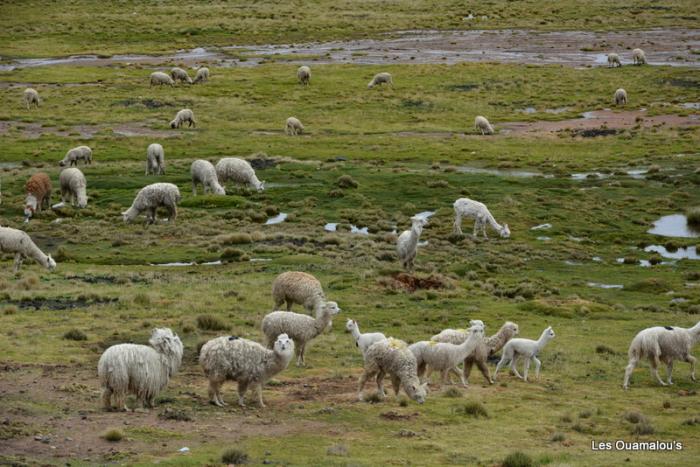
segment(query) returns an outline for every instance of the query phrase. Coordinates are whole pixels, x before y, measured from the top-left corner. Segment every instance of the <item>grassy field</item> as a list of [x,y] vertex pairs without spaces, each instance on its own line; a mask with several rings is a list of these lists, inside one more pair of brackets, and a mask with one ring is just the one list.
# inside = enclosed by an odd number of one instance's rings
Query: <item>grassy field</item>
[[[700,269],[697,261],[683,260],[642,268],[639,260],[669,261],[643,249],[653,243],[675,248],[698,246],[698,238],[664,238],[646,233],[654,219],[700,205],[700,133],[683,104],[700,102],[698,71],[681,67],[565,68],[489,64],[364,66],[316,65],[311,87],[296,84],[296,66],[272,63],[245,69],[211,67],[212,79],[206,85],[149,88],[150,68],[58,66],[0,72],[1,224],[23,229],[59,263],[53,274],[28,261],[16,276],[8,254],[0,264],[0,463],[217,465],[226,449],[237,449],[229,458],[276,465],[502,465],[509,454],[522,450],[537,465],[694,465],[700,451],[698,396],[685,363],[677,364],[674,387],[659,387],[651,379],[645,362],[635,373],[630,391],[620,389],[629,342],[640,329],[655,325],[692,326],[700,314]],[[153,16],[144,18],[145,3],[107,4],[90,21],[58,3],[42,7],[35,23],[7,23],[20,4],[0,4],[1,42],[11,55],[41,56],[88,51],[154,51],[216,43],[329,39],[411,27],[464,27],[465,2],[449,2],[438,10],[429,2],[321,2],[318,11],[260,1],[244,15],[223,15],[225,3],[180,3],[178,7],[152,6]],[[358,320],[363,331],[377,331],[412,342],[481,318],[492,334],[508,319],[519,324],[522,337],[535,338],[550,324],[558,335],[542,353],[542,380],[526,383],[504,373],[493,387],[473,372],[469,388],[442,389],[435,380],[424,406],[402,398],[375,403],[357,402],[356,388],[363,361],[344,327],[346,317]],[[260,340],[260,320],[273,306],[269,288],[276,275],[287,270],[311,271],[343,309],[330,332],[310,343],[306,368],[291,366],[263,389],[268,409],[208,406],[205,381],[197,362],[197,346],[213,337],[230,334]],[[153,327],[171,326],[186,345],[183,366],[150,412],[110,413],[100,410],[96,363],[104,349],[118,342],[145,343]],[[553,26],[532,21],[556,7],[558,27],[587,28],[642,27],[686,24],[677,17],[695,14],[688,2],[673,2],[673,16],[651,1],[621,10],[619,2],[586,2],[595,15],[574,14],[575,3],[495,2],[488,7],[502,19],[488,25]],[[483,138],[473,130],[474,115],[487,115],[499,131],[516,122],[574,120],[582,112],[610,107],[614,90],[623,86],[631,97],[627,112],[645,108],[647,117],[675,115],[686,123],[632,127],[607,136],[583,137],[572,131],[501,132]],[[95,163],[81,167],[88,180],[89,207],[42,212],[27,225],[22,224],[24,185],[31,173],[47,171],[58,191],[58,162],[69,148],[83,144],[93,147]],[[230,185],[227,197],[191,196],[189,165],[197,158],[216,160],[224,155],[253,159],[269,189],[258,193]],[[176,224],[122,224],[120,215],[142,186],[159,180],[177,184],[183,196]],[[510,224],[512,238],[484,240],[452,235],[452,202],[463,195],[485,202],[498,221]],[[435,283],[437,288],[404,290],[392,231],[408,229],[412,214],[436,210],[422,236],[415,277]],[[683,452],[592,452],[591,441],[678,441],[684,444]],[[166,176],[144,176],[146,147],[157,140],[166,148]],[[182,107],[193,108],[198,123],[195,129],[169,130],[168,123]],[[366,82],[380,69],[392,72],[396,88],[366,90]],[[21,106],[21,91],[30,84],[43,96],[41,108],[28,111]],[[308,129],[302,137],[284,136],[284,120],[294,114]],[[541,173],[527,177],[472,173],[474,168]],[[128,41],[116,5],[134,12]],[[289,216],[282,224],[264,225],[267,219],[283,212]],[[224,398],[233,405],[235,384],[224,385]],[[118,429],[123,439],[111,443],[101,436]],[[255,20],[258,27],[245,37],[235,34]],[[570,175],[591,171],[606,174],[577,180]],[[632,169],[647,169],[646,179],[629,177]],[[167,267],[154,264],[195,261],[193,266]],[[368,236],[350,233],[350,225],[368,228]],[[353,189],[338,182],[346,175],[358,183]],[[211,17],[224,17],[226,28],[213,27]],[[88,13],[97,3],[73,2]],[[328,222],[339,223],[337,232],[323,231]],[[620,285],[624,288],[602,289],[594,284]],[[354,14],[364,14],[362,23],[350,22]],[[198,33],[181,34],[186,23]],[[530,230],[547,222],[550,229]]]
[[532,0],[493,0],[489,1],[425,0],[329,0],[280,2],[265,0],[255,2],[186,0],[177,2],[72,0],[50,2],[31,0],[22,2],[8,1],[0,3],[0,56],[40,57],[81,53],[111,54],[124,53],[161,53],[180,48],[237,44],[288,43],[368,37],[399,30],[426,29],[442,30],[520,28],[543,30],[619,30],[661,27],[696,27],[698,23],[697,4],[691,0],[667,0],[662,4],[649,0],[621,1],[589,0],[585,2],[562,0],[555,3]]

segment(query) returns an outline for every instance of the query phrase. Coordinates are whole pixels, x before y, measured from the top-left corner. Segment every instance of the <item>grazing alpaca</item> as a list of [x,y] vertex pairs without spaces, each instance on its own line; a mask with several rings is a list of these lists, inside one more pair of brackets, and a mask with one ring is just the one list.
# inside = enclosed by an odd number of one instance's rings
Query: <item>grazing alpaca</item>
[[427,219],[415,216],[411,218],[412,226],[410,230],[403,231],[397,240],[397,253],[404,269],[408,271],[412,271],[414,267],[414,262],[417,252],[417,244],[423,229],[423,226],[427,224]]
[[[542,350],[549,341],[555,337],[555,333],[550,326],[545,329],[537,341],[520,338],[512,339],[505,345],[501,359],[497,365],[493,378],[495,382],[498,372],[504,364],[510,362],[511,369],[517,377],[522,379],[527,382],[529,366],[531,361],[534,361],[536,366],[536,378],[539,379],[539,373],[541,365],[541,361],[537,358],[537,354]],[[519,356],[525,358],[524,369],[524,373],[521,377],[515,366]]]
[[628,351],[629,361],[625,373],[623,388],[628,389],[630,376],[641,358],[647,357],[650,362],[652,374],[662,386],[666,385],[658,373],[658,365],[662,362],[666,363],[668,384],[672,385],[672,373],[674,360],[681,360],[691,363],[691,380],[696,381],[695,372],[696,358],[690,354],[691,348],[700,341],[700,321],[690,328],[684,328],[667,326],[647,328],[638,333],[633,340]]
[[482,203],[466,198],[461,198],[456,200],[453,205],[455,213],[453,232],[462,236],[461,223],[463,217],[475,219],[473,235],[476,238],[480,229],[485,239],[488,238],[486,231],[486,225],[487,223],[504,238],[508,238],[510,235],[508,224],[499,225],[486,206]]

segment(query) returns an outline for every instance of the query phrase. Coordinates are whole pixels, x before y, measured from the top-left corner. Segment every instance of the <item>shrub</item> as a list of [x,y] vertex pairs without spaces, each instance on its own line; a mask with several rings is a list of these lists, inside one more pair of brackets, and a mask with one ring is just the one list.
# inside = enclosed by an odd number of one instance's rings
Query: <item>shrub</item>
[[462,397],[462,392],[458,389],[454,387],[449,388],[443,392],[443,396],[446,397],[454,398],[458,398]]
[[12,315],[18,312],[18,308],[17,307],[13,305],[9,305],[9,306],[4,307],[3,312],[6,315]]
[[83,341],[87,340],[87,335],[81,331],[77,329],[72,329],[68,331],[63,335],[63,339],[78,341]]
[[221,460],[223,464],[235,464],[233,465],[247,464],[249,460],[247,453],[243,451],[238,449],[233,448],[227,450],[222,453]]
[[671,290],[671,287],[669,283],[661,279],[650,278],[632,284],[623,290],[650,293],[662,293]]
[[103,440],[104,439],[110,442],[117,442],[121,441],[124,437],[124,436],[123,432],[118,429],[111,429],[107,431],[102,435]]
[[149,296],[147,294],[143,293],[137,293],[133,298],[133,304],[138,305],[143,307],[147,307],[151,305],[151,300]]
[[229,327],[218,318],[212,315],[199,315],[197,318],[197,327],[202,330],[213,331],[218,331],[227,330]]
[[530,467],[534,466],[533,460],[526,454],[520,451],[516,451],[508,455],[504,460],[501,467]]
[[555,442],[561,442],[565,440],[566,438],[564,434],[565,433],[557,432],[551,436],[550,441]]
[[647,420],[645,416],[639,412],[633,411],[631,412],[626,412],[623,417],[626,420],[631,423],[636,424],[643,423],[647,423]]
[[338,178],[336,183],[338,187],[343,188],[357,188],[359,185],[357,181],[353,179],[350,175],[343,175]]
[[686,212],[687,220],[687,224],[696,227],[700,227],[700,206],[690,207]]
[[226,262],[242,261],[246,261],[250,258],[245,254],[245,252],[239,249],[227,248],[222,252],[220,257],[221,261]]
[[630,430],[633,435],[650,435],[656,433],[654,428],[649,422],[645,421],[634,425]]
[[247,233],[234,233],[223,238],[222,245],[242,244],[251,243],[252,239],[251,235]]
[[614,355],[618,353],[613,349],[612,348],[602,344],[595,347],[597,348],[595,349],[596,353],[601,354],[607,354]]
[[485,418],[489,418],[489,415],[486,409],[481,402],[475,401],[468,402],[458,409],[458,412],[468,416],[478,418],[483,416]]
[[167,408],[159,414],[159,418],[166,420],[187,421],[193,421],[192,417],[190,413],[182,409],[175,409]]

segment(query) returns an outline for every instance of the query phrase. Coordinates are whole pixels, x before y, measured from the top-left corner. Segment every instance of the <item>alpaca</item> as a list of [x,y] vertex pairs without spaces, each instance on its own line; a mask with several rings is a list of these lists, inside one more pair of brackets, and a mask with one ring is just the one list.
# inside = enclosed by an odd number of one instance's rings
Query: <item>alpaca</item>
[[[674,360],[682,360],[691,364],[691,380],[696,382],[695,371],[696,358],[690,354],[692,347],[700,341],[700,321],[690,328],[684,328],[668,326],[647,328],[638,333],[633,340],[628,351],[629,361],[625,373],[623,388],[628,389],[630,376],[641,358],[647,357],[650,362],[652,374],[662,386],[673,384],[672,377],[673,364]],[[662,380],[658,372],[658,365],[662,362],[667,364],[667,384]]]
[[[442,343],[432,341],[428,341],[429,345],[423,350],[421,357],[422,361],[418,361],[418,377],[422,375],[423,369],[427,367],[427,372],[425,377],[425,381],[429,381],[432,371],[436,370],[441,372],[441,385],[444,386],[447,382],[449,371],[456,371],[457,365],[471,355],[478,345],[483,340],[484,334],[484,328],[483,324],[473,324],[468,331],[468,338],[460,344]],[[466,387],[467,383],[463,375],[460,375],[462,385]]]
[[415,216],[411,218],[412,226],[410,230],[403,231],[397,240],[397,253],[404,269],[411,272],[414,268],[414,262],[417,252],[418,241],[424,227],[427,223],[427,218]]
[[[517,377],[522,379],[527,382],[530,361],[534,361],[536,366],[536,379],[539,379],[539,374],[541,366],[541,361],[537,358],[537,354],[542,350],[549,341],[556,336],[551,326],[545,329],[537,341],[520,338],[512,339],[505,345],[501,359],[498,364],[493,376],[494,382],[498,372],[504,364],[510,362],[511,369]],[[515,367],[517,358],[521,356],[525,358],[524,369],[524,374],[521,376]]]
[[499,225],[486,206],[482,203],[466,198],[461,198],[456,200],[453,205],[455,213],[455,217],[453,229],[454,234],[462,235],[461,224],[463,217],[471,218],[475,219],[473,235],[476,239],[480,229],[484,238],[488,239],[486,232],[486,225],[487,223],[504,238],[509,238],[510,232],[508,224]]

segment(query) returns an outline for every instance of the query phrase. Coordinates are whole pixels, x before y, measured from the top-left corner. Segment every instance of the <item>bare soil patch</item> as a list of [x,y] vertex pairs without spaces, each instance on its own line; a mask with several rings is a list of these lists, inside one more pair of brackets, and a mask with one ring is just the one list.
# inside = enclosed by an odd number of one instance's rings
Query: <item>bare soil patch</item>
[[394,290],[400,290],[408,292],[414,292],[417,290],[440,289],[451,288],[452,284],[447,277],[437,274],[432,274],[425,277],[421,277],[414,275],[401,272],[387,278],[383,278],[379,279],[380,284],[389,289]]

